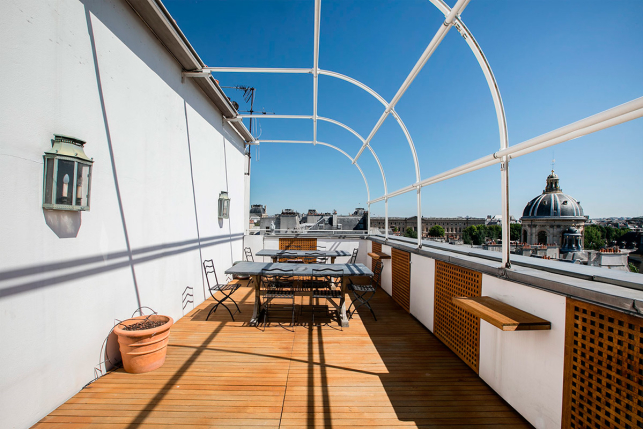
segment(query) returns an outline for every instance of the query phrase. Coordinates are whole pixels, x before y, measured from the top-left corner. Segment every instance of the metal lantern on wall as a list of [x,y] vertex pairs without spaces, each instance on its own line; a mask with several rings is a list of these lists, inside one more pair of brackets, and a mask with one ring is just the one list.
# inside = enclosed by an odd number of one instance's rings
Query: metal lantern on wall
[[222,191],[219,196],[218,203],[218,217],[224,219],[229,219],[229,213],[230,199],[228,196],[228,192]]
[[80,211],[90,210],[90,185],[93,160],[86,155],[83,148],[85,142],[76,138],[60,135],[55,135],[51,149],[45,152],[44,161],[43,208],[57,210]]

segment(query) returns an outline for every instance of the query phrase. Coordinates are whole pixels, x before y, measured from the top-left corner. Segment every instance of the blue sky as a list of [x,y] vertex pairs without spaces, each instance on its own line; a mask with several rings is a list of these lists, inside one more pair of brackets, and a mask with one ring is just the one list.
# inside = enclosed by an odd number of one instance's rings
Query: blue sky
[[[461,16],[485,53],[498,81],[507,116],[510,146],[643,95],[643,1],[472,0]],[[410,131],[418,153],[422,179],[499,150],[499,135],[492,98],[483,75],[470,49],[456,30],[452,29],[395,108]],[[322,0],[319,66],[360,80],[390,101],[443,21],[443,15],[427,0],[378,1]],[[563,190],[579,200],[590,217],[643,215],[643,118],[512,160],[510,167],[510,213],[519,218],[526,203],[543,191],[553,157]],[[164,3],[207,66],[312,67],[314,6],[313,0],[273,1],[205,1],[165,0]],[[265,143],[252,151],[251,203],[266,204],[271,215],[284,209],[349,212],[358,206],[366,207],[366,187],[357,169],[340,153],[322,146]],[[481,216],[500,213],[500,173],[497,165],[422,189],[423,216]],[[311,75],[235,74],[214,74],[222,85],[244,85],[257,87],[255,109],[282,114],[312,115],[312,79]],[[369,94],[350,84],[327,76],[319,76],[319,114],[345,123],[366,137],[382,114],[383,106]],[[409,185],[416,180],[410,148],[398,124],[390,115],[371,143],[383,163],[390,191]],[[312,140],[312,120],[262,119],[260,139]],[[337,125],[319,122],[318,140],[332,144],[355,156],[361,144],[357,138]],[[371,199],[382,195],[384,190],[379,168],[367,150],[358,161],[369,180]],[[415,192],[389,200],[389,216],[411,216],[417,213]],[[372,215],[383,216],[384,203],[373,204]],[[226,90],[232,99],[242,102],[241,92]]]

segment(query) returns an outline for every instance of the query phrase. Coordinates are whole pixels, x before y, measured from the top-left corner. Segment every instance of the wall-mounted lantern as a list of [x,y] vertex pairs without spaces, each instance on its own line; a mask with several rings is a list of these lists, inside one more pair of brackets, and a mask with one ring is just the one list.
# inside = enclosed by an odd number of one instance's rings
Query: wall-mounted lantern
[[83,149],[85,142],[76,138],[60,135],[56,135],[51,149],[45,152],[44,161],[43,208],[57,210],[80,211],[90,210],[90,192],[91,172],[93,160],[87,157]]
[[229,213],[230,199],[228,196],[228,192],[222,191],[219,196],[218,203],[218,217],[222,219],[229,219]]

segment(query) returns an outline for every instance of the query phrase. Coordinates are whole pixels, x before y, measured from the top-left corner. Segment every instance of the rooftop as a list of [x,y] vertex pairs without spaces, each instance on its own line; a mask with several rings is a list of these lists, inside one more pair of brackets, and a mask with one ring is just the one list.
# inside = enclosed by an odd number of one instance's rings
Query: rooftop
[[[495,427],[530,428],[529,424],[438,339],[385,294],[377,294],[374,304],[378,312],[378,322],[374,321],[368,310],[362,319],[360,312],[352,319],[350,328],[342,330],[333,326],[310,327],[308,322],[302,322],[291,330],[280,328],[277,317],[264,332],[248,325],[254,300],[252,287],[238,290],[241,313],[233,323],[226,312],[218,312],[206,322],[205,318],[214,303],[210,298],[178,321],[173,328],[165,365],[158,370],[133,377],[120,369],[110,373],[88,386],[35,425],[36,429],[47,429],[55,425],[108,425],[131,428],[194,427],[238,428],[261,427],[272,428],[305,427],[313,428],[352,427],[390,428],[397,427],[438,427],[461,428],[482,425]],[[304,313],[301,320],[310,320]]]

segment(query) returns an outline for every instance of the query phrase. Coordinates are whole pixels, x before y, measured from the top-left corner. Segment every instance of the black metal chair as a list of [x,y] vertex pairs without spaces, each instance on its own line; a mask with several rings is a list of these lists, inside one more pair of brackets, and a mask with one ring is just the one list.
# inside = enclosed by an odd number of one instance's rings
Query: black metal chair
[[[229,300],[233,302],[237,309],[237,312],[241,313],[238,305],[231,295],[240,287],[240,283],[231,283],[221,284],[219,283],[214,265],[212,260],[203,260],[203,267],[208,285],[208,289],[212,297],[216,303],[207,315],[206,320],[218,309],[219,305],[223,305],[230,314],[233,321],[235,320],[232,312],[224,303],[224,301]],[[221,292],[224,297],[221,299],[217,299],[215,295],[217,292]],[[211,282],[211,275],[214,275],[214,283]]]
[[273,268],[271,269],[263,269],[261,272],[261,282],[260,289],[265,298],[263,306],[264,310],[264,329],[268,322],[268,316],[269,310],[272,306],[271,301],[275,299],[291,299],[292,307],[282,307],[281,310],[292,310],[292,317],[291,326],[294,326],[295,316],[295,285],[293,281],[294,270],[290,269]]
[[355,248],[352,253],[352,255],[348,262],[350,264],[354,264],[356,263],[356,259],[358,254],[358,248]]
[[[364,305],[370,310],[375,320],[377,321],[376,316],[369,302],[374,296],[378,286],[380,285],[381,275],[383,265],[380,261],[373,270],[373,277],[370,283],[365,285],[355,284],[349,279],[348,290],[353,293],[354,298],[348,308],[347,313],[349,318],[352,318],[352,316],[358,308]],[[351,313],[350,309],[352,305],[354,308]],[[360,305],[354,305],[357,301]]]
[[[312,279],[308,281],[304,282],[304,288],[311,290],[311,298],[313,302],[320,299],[324,299],[331,302],[338,311],[340,307],[334,303],[333,299],[341,299],[341,280],[344,273],[344,269],[322,268],[312,270]],[[312,304],[312,326],[319,326],[315,324],[315,310],[318,308],[326,308],[327,306],[316,305]]]
[[251,248],[247,247],[244,248],[244,253],[246,261],[249,262],[255,262],[254,259]]

